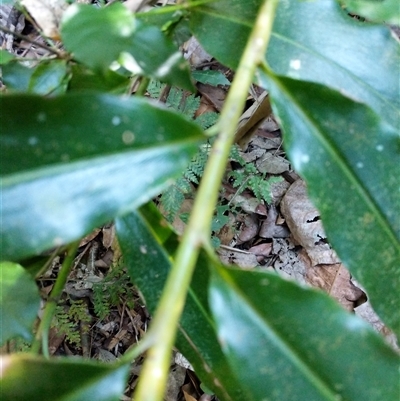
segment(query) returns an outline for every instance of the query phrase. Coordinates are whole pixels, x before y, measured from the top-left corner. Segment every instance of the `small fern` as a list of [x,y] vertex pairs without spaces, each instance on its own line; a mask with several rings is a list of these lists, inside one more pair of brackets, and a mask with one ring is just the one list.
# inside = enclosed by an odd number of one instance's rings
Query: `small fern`
[[259,201],[264,201],[268,204],[272,202],[271,191],[271,185],[278,182],[280,182],[284,179],[281,177],[271,177],[267,178],[265,174],[261,174],[257,169],[253,163],[247,163],[242,157],[237,146],[233,146],[231,152],[231,160],[235,161],[240,164],[242,168],[230,172],[230,176],[233,180],[233,187],[238,188],[238,192],[241,192],[246,189],[251,190]]
[[72,344],[75,344],[75,346],[80,347],[81,338],[80,336],[79,323],[84,322],[89,323],[91,319],[87,312],[86,306],[82,300],[76,301],[71,301],[71,306],[68,308],[62,305],[57,305],[53,322],[52,327],[56,327],[59,333],[65,335],[67,340]]
[[121,303],[121,298],[125,298],[127,305],[130,309],[134,309],[133,287],[132,283],[123,265],[121,264],[110,268],[109,272],[101,282],[94,284],[93,289],[93,301],[95,314],[102,320],[111,313],[111,308],[115,307]]
[[171,184],[162,194],[160,200],[163,209],[165,214],[165,217],[171,224],[174,220],[176,215],[180,209],[183,202],[185,198],[183,191],[175,184]]

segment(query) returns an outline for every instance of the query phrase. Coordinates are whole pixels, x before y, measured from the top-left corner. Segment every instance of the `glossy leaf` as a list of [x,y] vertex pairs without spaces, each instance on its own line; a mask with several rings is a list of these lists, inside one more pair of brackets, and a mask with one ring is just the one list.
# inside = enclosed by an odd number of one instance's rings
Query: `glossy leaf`
[[374,0],[344,0],[343,2],[348,10],[354,14],[364,17],[372,21],[376,21],[385,22],[389,24],[400,25],[400,5],[398,0],[382,0],[378,1]]
[[[338,90],[350,97],[369,105],[394,126],[398,126],[400,105],[398,71],[400,60],[400,47],[387,27],[361,23],[349,17],[340,7],[335,0],[293,1],[281,0],[279,4],[267,53],[266,60],[274,71],[278,74],[296,79],[320,83]],[[221,0],[194,9],[191,18],[191,28],[207,52],[211,54],[224,64],[232,68],[236,67],[245,45],[261,1]],[[215,26],[218,26],[218,35],[215,35]]]
[[124,391],[129,371],[129,365],[102,364],[84,361],[77,358],[57,358],[49,360],[31,355],[18,354],[16,355],[2,357],[2,375],[0,384],[2,399],[17,401],[86,401],[90,400],[103,401],[118,401]]
[[[147,25],[135,19],[130,11],[120,3],[115,3],[109,7],[97,9],[90,5],[74,4],[65,13],[61,32],[66,49],[74,54],[75,58],[91,68],[105,72],[116,59],[121,65],[134,74],[143,75],[194,91],[195,89],[191,81],[189,65],[183,58],[177,47],[173,44],[172,40],[166,37],[159,28]],[[101,46],[102,52],[98,51]]]
[[365,288],[376,312],[399,336],[400,332],[400,299],[397,294],[400,283],[400,230],[398,189],[400,185],[400,176],[394,172],[400,164],[399,133],[385,123],[369,108],[344,97],[339,93],[319,85],[274,76],[268,81],[274,112],[279,119],[284,133],[285,149],[294,167],[307,181],[309,193],[320,213],[329,240],[343,262]]
[[146,25],[137,21],[137,28],[135,32],[130,47],[119,57],[119,62],[127,69],[133,73],[146,76],[151,78],[157,80],[181,87],[190,91],[196,91],[191,81],[189,65],[183,57],[181,53],[171,40],[164,35],[158,27]]
[[[183,314],[181,318],[176,344],[178,348],[192,364],[201,380],[218,395],[219,399],[226,401],[233,399],[247,401],[236,378],[232,373],[217,341],[214,324],[209,309],[207,301],[207,290],[209,275],[207,264],[202,256],[194,274]],[[151,312],[155,310],[166,280],[170,268],[171,260],[178,244],[177,238],[165,224],[165,222],[153,205],[149,204],[135,212],[117,219],[116,224],[117,235],[130,276],[142,293]]]
[[3,345],[6,341],[15,337],[21,337],[28,341],[32,341],[32,326],[38,312],[40,304],[40,299],[39,292],[34,280],[26,270],[19,264],[8,262],[2,262],[0,265],[0,313],[1,317],[0,322],[0,345]]
[[31,76],[28,88],[28,92],[44,95],[53,94],[57,89],[59,94],[65,92],[66,86],[65,80],[67,73],[67,69],[66,62],[62,60],[52,60],[52,62],[39,64]]
[[129,76],[125,76],[116,72],[109,70],[103,73],[97,73],[80,64],[71,65],[72,75],[69,84],[69,91],[87,91],[89,90],[104,91],[115,94],[125,94],[131,83]]
[[220,85],[230,85],[230,82],[226,77],[221,71],[209,70],[199,70],[197,71],[193,71],[192,75],[195,80],[204,84],[207,84],[215,86]]
[[301,288],[293,282],[285,280],[274,274],[258,271],[245,271],[214,265],[210,290],[210,303],[217,327],[219,339],[233,369],[252,400],[259,401],[268,399],[281,401],[326,400],[333,401],[340,400],[379,400],[394,401],[398,399],[399,389],[398,375],[399,357],[368,324],[344,310],[327,295],[312,289]]
[[63,43],[68,51],[72,52],[76,59],[91,68],[103,71],[107,69],[113,61],[117,59],[120,53],[126,49],[130,44],[133,33],[136,27],[134,16],[129,10],[120,3],[116,3],[112,4],[108,7],[97,8],[91,5],[75,3],[69,7],[64,14],[61,29],[61,34]]
[[26,67],[18,63],[9,63],[2,66],[2,82],[6,85],[8,93],[19,92],[27,92],[28,90],[30,80],[33,73],[35,69]]
[[47,99],[31,96],[4,96],[0,98],[0,108],[3,114],[0,138],[2,166],[1,249],[3,259],[20,259],[60,244],[69,242],[82,236],[93,228],[137,207],[162,191],[168,183],[168,179],[180,174],[198,148],[199,141],[203,140],[201,129],[194,123],[173,112],[157,107],[144,99],[122,98],[110,95],[76,94]]

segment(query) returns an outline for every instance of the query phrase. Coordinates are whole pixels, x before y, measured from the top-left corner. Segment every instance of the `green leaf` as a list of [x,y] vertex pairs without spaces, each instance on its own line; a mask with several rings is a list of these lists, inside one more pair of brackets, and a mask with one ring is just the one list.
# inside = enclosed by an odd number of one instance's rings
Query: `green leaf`
[[69,85],[69,90],[76,91],[86,91],[91,90],[104,91],[116,94],[121,94],[125,93],[130,84],[130,78],[120,74],[111,70],[108,70],[103,73],[96,73],[82,65],[78,64],[71,66],[72,72],[72,76]]
[[[61,29],[62,38],[67,50],[73,53],[75,58],[94,70],[106,71],[112,62],[116,60],[130,72],[156,79],[194,91],[195,89],[191,81],[189,65],[183,58],[177,47],[173,44],[172,40],[166,37],[159,28],[147,25],[140,21],[136,21],[130,11],[120,3],[115,3],[109,7],[98,9],[88,5],[74,4],[65,12]],[[98,51],[100,46],[103,51]]]
[[230,85],[230,82],[226,77],[221,71],[209,70],[201,70],[197,71],[192,71],[192,76],[195,80],[204,84],[207,84],[215,86],[220,85]]
[[367,18],[371,21],[385,22],[389,24],[400,25],[400,6],[398,0],[345,0],[341,2],[343,2],[348,10],[354,14]]
[[259,401],[268,399],[284,401],[325,400],[333,401],[342,400],[377,400],[394,401],[398,399],[399,389],[398,375],[399,357],[370,326],[357,317],[346,312],[327,295],[312,289],[302,288],[273,274],[259,271],[246,271],[225,268],[215,264],[210,287],[210,304],[217,327],[219,340],[234,372],[238,375],[250,399]]
[[[349,17],[334,0],[316,0],[314,1],[290,1],[280,1],[266,58],[275,73],[296,79],[320,83],[338,90],[350,97],[367,104],[376,111],[394,127],[398,127],[400,105],[398,71],[400,60],[400,47],[387,27],[361,23]],[[236,68],[253,25],[261,0],[246,1],[236,0],[222,0],[217,2],[195,8],[191,16],[191,28],[207,52],[211,54],[224,64],[232,68]],[[218,35],[215,35],[215,26],[218,26]]]
[[120,3],[115,3],[108,7],[97,8],[91,5],[73,3],[63,15],[63,19],[61,27],[61,34],[63,43],[68,51],[72,52],[75,58],[89,67],[93,69],[103,71],[109,67],[112,62],[118,58],[119,54],[123,51],[130,45],[132,35],[136,27],[135,19],[132,13]]
[[[221,1],[210,2],[204,5],[196,7],[190,12],[190,26],[193,33],[207,52],[215,57],[223,64],[231,68],[236,68],[245,47],[262,0],[219,0]],[[218,34],[215,33],[216,26],[218,30]]]
[[377,313],[396,333],[400,335],[400,299],[397,294],[400,283],[400,231],[398,190],[400,186],[400,175],[391,173],[400,166],[399,133],[378,118],[372,110],[343,96],[339,93],[317,84],[307,83],[271,75],[269,85],[274,112],[279,119],[284,133],[285,149],[294,167],[307,181],[309,193],[320,213],[329,240],[343,262],[364,287]]
[[10,61],[15,59],[15,56],[9,52],[5,50],[1,49],[0,50],[0,65],[2,65],[6,64]]
[[173,44],[172,40],[168,38],[162,33],[160,29],[154,26],[149,26],[137,21],[137,28],[133,36],[132,42],[119,59],[120,64],[133,73],[147,76],[147,77],[181,87],[193,92],[196,90],[191,81],[189,65],[183,57],[177,47]]
[[0,345],[2,345],[8,340],[19,336],[28,341],[32,341],[32,326],[40,306],[40,298],[38,290],[34,280],[30,275],[21,265],[9,262],[1,262],[0,266],[0,313],[1,317],[0,322]]
[[[247,401],[234,374],[233,376],[217,340],[214,325],[207,302],[208,268],[204,258],[200,258],[199,263],[194,275],[180,324],[177,340],[177,347],[193,365],[201,380],[218,395],[219,399],[226,401],[233,399]],[[116,229],[123,256],[128,269],[128,273],[143,295],[150,311],[154,312],[164,286],[178,242],[176,235],[167,227],[163,218],[151,203],[137,211],[116,220]]]
[[17,401],[86,401],[90,400],[103,401],[118,401],[124,391],[129,371],[129,365],[119,365],[92,363],[75,358],[62,358],[47,360],[41,357],[23,354],[7,356],[2,357],[2,375],[0,384],[1,388],[2,399]]
[[33,73],[35,69],[26,67],[18,63],[9,63],[1,67],[2,71],[2,82],[6,85],[8,93],[19,92],[27,92],[28,90],[30,80]]
[[82,236],[93,228],[135,208],[157,195],[169,184],[169,179],[179,175],[197,150],[199,141],[205,140],[201,130],[196,124],[173,112],[157,107],[144,99],[125,98],[109,95],[75,93],[70,95],[47,99],[34,96],[0,96],[0,108],[3,114],[0,138],[2,167],[2,201],[0,211],[2,218],[0,247],[3,259],[21,259],[63,243],[67,243]]
[[30,80],[28,87],[28,91],[32,93],[38,94],[45,95],[53,93],[58,89],[65,93],[66,86],[65,83],[65,78],[67,74],[67,69],[66,62],[62,60],[52,60],[51,62],[43,63],[39,64],[32,74]]

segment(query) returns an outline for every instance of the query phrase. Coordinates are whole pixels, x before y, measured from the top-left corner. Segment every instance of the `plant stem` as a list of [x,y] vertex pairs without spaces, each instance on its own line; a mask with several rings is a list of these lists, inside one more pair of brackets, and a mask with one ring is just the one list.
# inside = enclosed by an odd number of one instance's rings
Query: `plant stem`
[[208,244],[211,232],[211,224],[218,198],[219,190],[235,134],[237,124],[243,109],[248,90],[257,67],[263,59],[271,33],[278,0],[266,0],[261,7],[254,26],[241,59],[236,75],[222,110],[218,125],[220,132],[214,144],[202,179],[189,222],[177,252],[176,260],[169,275],[157,310],[148,334],[153,345],[149,349],[134,399],[138,401],[162,401],[167,378],[170,361],[171,350],[175,339],[177,325],[185,303],[187,293],[200,250],[202,245]]
[[149,78],[145,77],[141,77],[139,85],[135,93],[136,96],[141,96],[142,98],[145,94],[147,90],[150,80]]
[[46,50],[49,52],[54,54],[58,56],[59,58],[64,59],[68,56],[68,54],[64,52],[58,50],[58,49],[44,45],[34,40],[33,40],[26,36],[13,31],[7,28],[6,26],[0,25],[0,31],[2,31],[8,34],[10,34],[14,36],[19,39],[23,40],[36,46]]
[[48,300],[32,346],[32,352],[36,354],[39,353],[42,344],[42,352],[45,357],[49,359],[48,340],[48,336],[51,324],[57,304],[58,300],[61,295],[66,283],[80,240],[78,240],[70,244],[67,251],[67,254],[64,260],[55,283]]

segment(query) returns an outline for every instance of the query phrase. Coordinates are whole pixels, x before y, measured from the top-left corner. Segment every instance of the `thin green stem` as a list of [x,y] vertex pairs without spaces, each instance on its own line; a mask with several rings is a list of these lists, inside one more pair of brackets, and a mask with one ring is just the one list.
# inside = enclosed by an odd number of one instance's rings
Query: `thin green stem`
[[68,248],[67,254],[64,260],[56,281],[50,295],[43,313],[32,347],[32,353],[38,354],[42,345],[42,354],[47,358],[49,358],[48,342],[48,336],[51,324],[57,304],[58,300],[61,295],[66,283],[72,264],[74,258],[80,241],[73,242]]
[[144,96],[147,90],[150,80],[148,77],[141,77],[139,85],[135,93],[136,96]]
[[170,273],[148,335],[152,344],[143,367],[140,380],[135,395],[135,401],[161,401],[165,389],[170,361],[171,350],[175,339],[178,322],[183,309],[191,279],[199,254],[201,246],[207,246],[211,232],[211,223],[218,197],[219,190],[239,119],[257,66],[263,59],[271,33],[273,21],[278,0],[266,0],[261,7],[252,32],[241,59],[236,75],[221,113],[218,125],[220,132],[213,146],[202,180],[189,222],[176,256],[175,262]]

